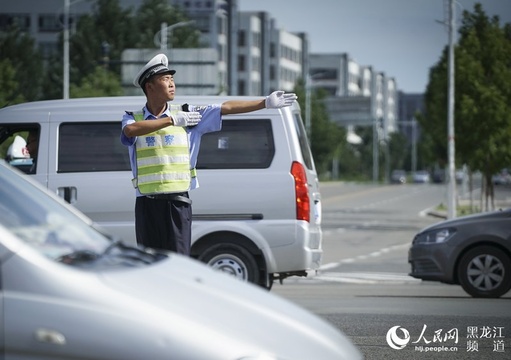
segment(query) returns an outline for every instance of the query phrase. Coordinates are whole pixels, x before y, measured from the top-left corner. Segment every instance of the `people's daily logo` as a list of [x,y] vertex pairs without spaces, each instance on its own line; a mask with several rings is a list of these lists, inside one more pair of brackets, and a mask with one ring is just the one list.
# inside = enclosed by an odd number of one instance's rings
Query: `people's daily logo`
[[[457,327],[449,329],[442,328],[434,329],[429,329],[425,323],[419,336],[410,336],[410,332],[406,329],[398,325],[392,327],[387,331],[386,340],[389,346],[397,351],[403,349],[408,345],[412,345],[414,350],[420,352],[457,352],[465,346],[459,341],[466,338],[466,352],[492,351],[492,353],[505,353],[506,344],[505,331],[504,326],[496,325],[491,325],[479,326],[471,325],[466,327],[466,336],[462,335],[460,340],[460,331]],[[411,338],[416,339],[414,342]]]
[[388,345],[394,349],[398,350],[402,349],[407,345],[410,340],[410,335],[407,329],[398,326],[394,326],[389,329],[387,333],[386,338]]

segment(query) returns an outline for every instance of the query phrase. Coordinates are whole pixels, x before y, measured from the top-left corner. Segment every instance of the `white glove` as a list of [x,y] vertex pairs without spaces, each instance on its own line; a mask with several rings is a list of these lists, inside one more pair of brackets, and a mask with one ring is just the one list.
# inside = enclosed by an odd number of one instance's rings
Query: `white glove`
[[198,112],[188,112],[180,111],[172,115],[173,123],[174,126],[186,127],[189,126],[194,126],[198,124],[201,120],[202,115]]
[[269,109],[273,109],[280,108],[292,105],[292,104],[297,98],[296,93],[286,93],[280,90],[279,91],[275,91],[266,97],[265,103],[265,107]]

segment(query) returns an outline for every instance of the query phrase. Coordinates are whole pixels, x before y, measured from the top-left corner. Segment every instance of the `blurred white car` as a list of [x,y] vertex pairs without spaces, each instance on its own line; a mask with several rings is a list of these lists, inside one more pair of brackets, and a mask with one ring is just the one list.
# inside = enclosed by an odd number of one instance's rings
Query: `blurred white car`
[[49,193],[27,176],[0,160],[0,318],[3,359],[121,359],[125,360],[192,359],[202,360],[281,359],[303,360],[318,359],[362,359],[362,355],[346,336],[324,320],[293,304],[254,285],[237,280],[198,261],[175,254],[150,251],[112,240],[95,227],[91,220],[56,196]]
[[457,169],[455,172],[455,177],[456,183],[461,184],[466,179],[467,175],[465,170],[461,169]]
[[414,184],[415,183],[430,183],[431,179],[430,175],[428,171],[420,170],[421,171],[415,171],[412,176]]
[[492,177],[492,181],[494,185],[507,185],[511,184],[511,175],[507,169],[503,169],[503,170],[493,176]]

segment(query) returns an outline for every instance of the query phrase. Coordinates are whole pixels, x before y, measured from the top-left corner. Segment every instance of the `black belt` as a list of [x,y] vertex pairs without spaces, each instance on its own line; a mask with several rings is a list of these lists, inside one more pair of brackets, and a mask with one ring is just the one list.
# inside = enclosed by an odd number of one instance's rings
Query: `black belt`
[[152,199],[163,200],[174,201],[178,201],[183,202],[188,204],[192,204],[192,200],[187,197],[185,193],[182,193],[178,194],[164,194],[146,195],[147,198]]

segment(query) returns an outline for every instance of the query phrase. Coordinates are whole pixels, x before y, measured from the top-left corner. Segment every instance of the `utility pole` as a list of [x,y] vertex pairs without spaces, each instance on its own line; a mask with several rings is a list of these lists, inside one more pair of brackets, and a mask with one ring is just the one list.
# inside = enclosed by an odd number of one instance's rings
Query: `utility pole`
[[412,149],[411,164],[411,168],[412,172],[418,171],[417,170],[417,125],[415,117],[412,120]]
[[378,118],[375,117],[373,123],[373,182],[378,184],[379,176],[379,127]]
[[64,0],[64,21],[63,28],[64,26],[63,39],[63,57],[64,55],[63,64],[63,99],[69,99],[69,20],[70,4],[70,0]]
[[449,0],[449,45],[448,68],[449,79],[448,84],[448,168],[449,172],[448,193],[448,199],[447,203],[448,213],[448,219],[456,218],[456,203],[455,199],[456,193],[455,162],[454,111],[454,60],[455,14],[455,0]]

